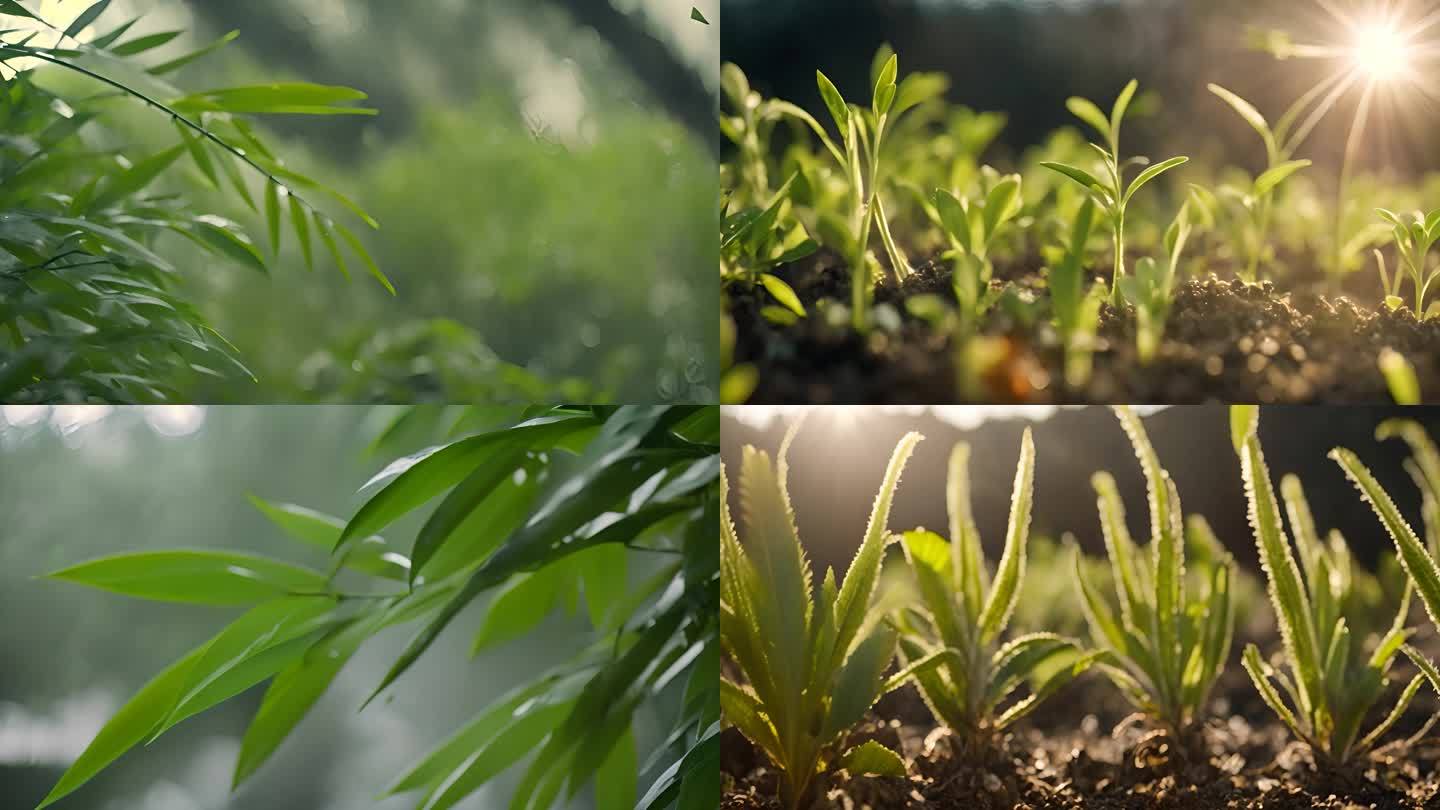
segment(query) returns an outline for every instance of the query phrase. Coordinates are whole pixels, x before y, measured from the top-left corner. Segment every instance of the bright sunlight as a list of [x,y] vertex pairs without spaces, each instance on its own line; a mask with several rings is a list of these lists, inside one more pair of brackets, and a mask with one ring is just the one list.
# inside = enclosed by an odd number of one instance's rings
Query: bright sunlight
[[1411,70],[1412,55],[1410,44],[1394,25],[1386,22],[1371,22],[1357,29],[1353,55],[1356,67],[1374,81],[1381,82],[1395,80]]

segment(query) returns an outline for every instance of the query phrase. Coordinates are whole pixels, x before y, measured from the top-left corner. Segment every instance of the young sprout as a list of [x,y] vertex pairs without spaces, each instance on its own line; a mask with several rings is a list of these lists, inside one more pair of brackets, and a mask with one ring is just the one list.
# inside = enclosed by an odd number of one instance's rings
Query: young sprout
[[780,306],[765,308],[764,313],[770,319],[786,322],[807,316],[805,308],[791,287],[769,271],[800,260],[814,253],[818,246],[798,222],[788,225],[782,224],[787,217],[790,190],[795,180],[793,175],[775,195],[773,200],[765,209],[751,208],[730,215],[727,208],[722,210],[722,228],[720,254],[722,284],[726,285],[737,282],[753,285],[759,282]]
[[1391,348],[1387,347],[1380,352],[1378,364],[1392,398],[1396,404],[1404,406],[1418,406],[1423,404],[1423,397],[1418,376],[1414,367],[1405,356]]
[[994,303],[989,286],[994,271],[988,252],[996,238],[1020,213],[1023,207],[1020,175],[1000,176],[988,167],[985,172],[986,187],[982,189],[983,201],[960,198],[943,188],[935,191],[933,216],[952,245],[948,256],[954,260],[954,283],[963,327],[967,333],[973,325]]
[[1292,156],[1319,122],[1318,117],[1306,121],[1296,130],[1300,115],[1315,102],[1315,98],[1303,97],[1288,110],[1274,129],[1254,106],[1238,95],[1216,84],[1209,84],[1208,89],[1227,104],[1261,136],[1266,149],[1267,169],[1254,180],[1249,190],[1221,189],[1226,197],[1237,201],[1244,213],[1246,224],[1243,235],[1243,243],[1246,255],[1246,268],[1241,278],[1252,283],[1257,280],[1259,265],[1265,255],[1276,190],[1294,174],[1312,165],[1310,160],[1291,160]]
[[1075,553],[1075,571],[1085,613],[1094,638],[1107,652],[1096,662],[1129,700],[1183,750],[1190,748],[1192,732],[1202,720],[1209,694],[1228,657],[1234,625],[1231,585],[1234,574],[1234,562],[1222,549],[1201,517],[1190,520],[1191,535],[1214,551],[1211,570],[1198,572],[1203,581],[1200,591],[1188,599],[1185,578],[1185,533],[1178,490],[1160,463],[1138,416],[1125,406],[1115,409],[1134,447],[1147,482],[1151,532],[1149,560],[1144,557],[1127,530],[1123,504],[1111,475],[1098,472],[1092,480],[1098,496],[1098,508],[1115,583],[1119,615],[1088,580],[1078,547]]
[[1417,212],[1406,218],[1385,209],[1378,209],[1377,214],[1393,227],[1393,235],[1401,261],[1396,274],[1395,292],[1400,291],[1399,272],[1402,268],[1409,276],[1415,287],[1415,314],[1417,319],[1425,320],[1433,314],[1426,311],[1425,304],[1431,284],[1440,276],[1440,266],[1429,267],[1429,256],[1431,249],[1440,238],[1440,208],[1427,215]]
[[[1105,145],[1091,144],[1102,157],[1105,171],[1103,180],[1076,166],[1046,161],[1042,165],[1065,176],[1084,187],[1096,198],[1111,224],[1115,257],[1114,280],[1111,295],[1112,304],[1119,307],[1122,295],[1120,283],[1125,274],[1125,225],[1127,208],[1136,193],[1153,179],[1189,161],[1187,157],[1175,157],[1151,166],[1148,158],[1138,157],[1121,162],[1120,137],[1123,120],[1138,89],[1138,81],[1132,80],[1120,94],[1108,119],[1093,102],[1082,98],[1070,98],[1066,106],[1075,116],[1096,130],[1105,140]],[[1127,186],[1126,173],[1131,167],[1146,167]]]
[[1059,260],[1052,263],[1048,273],[1048,280],[1056,323],[1065,351],[1066,380],[1072,387],[1081,388],[1087,384],[1093,370],[1093,351],[1101,308],[1106,292],[1102,284],[1097,283],[1086,291],[1084,265],[1086,249],[1094,229],[1096,206],[1093,198],[1087,198],[1071,228],[1070,240]]
[[737,192],[745,195],[742,201],[761,205],[771,195],[767,162],[771,134],[779,118],[775,109],[775,102],[763,100],[759,94],[753,91],[743,70],[733,63],[725,63],[721,69],[721,89],[723,97],[728,101],[732,114],[720,116],[720,132],[736,146]]
[[868,249],[872,231],[878,231],[894,272],[901,281],[910,275],[911,269],[891,234],[883,200],[880,195],[880,158],[892,114],[897,117],[907,109],[911,99],[901,99],[898,105],[898,58],[893,54],[877,68],[870,110],[848,105],[835,85],[821,72],[817,70],[817,82],[822,99],[841,136],[839,146],[814,117],[792,103],[776,102],[776,110],[799,120],[810,127],[839,165],[848,180],[849,194],[848,221],[837,227],[822,220],[823,232],[848,261],[852,275],[852,316],[855,329],[863,331],[869,328],[869,309],[875,280],[879,273],[879,265]]
[[[1381,424],[1376,433],[1378,439],[1401,438],[1411,446],[1412,456],[1405,466],[1422,493],[1422,512],[1429,543],[1423,543],[1403,517],[1390,496],[1353,452],[1343,448],[1336,448],[1329,454],[1341,467],[1369,504],[1395,544],[1399,559],[1409,579],[1407,586],[1418,592],[1432,622],[1440,629],[1440,566],[1436,563],[1440,550],[1440,452],[1421,426],[1411,420],[1391,420]],[[1420,651],[1405,644],[1401,649],[1412,661],[1436,691],[1440,693],[1440,670]]]
[[1150,257],[1143,258],[1137,262],[1135,275],[1121,280],[1120,286],[1125,298],[1137,309],[1137,345],[1142,365],[1152,362],[1160,347],[1174,299],[1174,287],[1181,259],[1192,230],[1189,215],[1189,203],[1187,200],[1164,235],[1165,256],[1163,264]]
[[[901,650],[905,660],[924,661],[941,654],[943,665],[916,676],[915,682],[934,715],[957,734],[965,751],[981,751],[990,738],[1038,707],[1040,703],[1090,666],[1095,655],[1085,653],[1077,642],[1047,632],[1021,636],[1001,645],[1000,640],[1018,600],[1024,577],[1033,488],[1034,448],[1030,430],[1025,431],[1015,478],[1005,548],[993,582],[971,514],[968,471],[969,445],[957,445],[950,456],[947,498],[951,540],[922,529],[905,533],[902,544],[920,590],[920,604],[901,615]],[[1000,709],[1012,692],[1028,681],[1030,694]]]
[[[1281,492],[1301,564],[1297,564],[1284,528],[1258,435],[1258,406],[1232,407],[1232,439],[1240,459],[1249,507],[1249,516],[1281,634],[1286,672],[1270,667],[1254,644],[1247,645],[1242,662],[1261,696],[1295,736],[1310,746],[1319,767],[1343,766],[1368,753],[1403,714],[1424,680],[1418,676],[1411,680],[1390,712],[1367,734],[1361,737],[1361,724],[1389,685],[1387,674],[1409,631],[1404,627],[1411,600],[1408,584],[1393,623],[1372,651],[1367,653],[1358,638],[1352,638],[1352,619],[1343,610],[1351,598],[1351,555],[1342,535],[1332,531],[1326,544],[1320,539],[1299,479],[1291,474],[1282,479]],[[1290,701],[1288,705],[1274,686],[1279,682]]]
[[1383,252],[1377,248],[1372,252],[1376,260],[1382,283],[1382,289],[1384,293],[1384,302],[1388,309],[1393,312],[1404,306],[1404,301],[1400,294],[1404,279],[1398,268],[1396,273],[1392,277],[1388,270]]
[[799,427],[798,421],[787,433],[774,465],[768,454],[748,446],[743,452],[739,491],[747,543],[743,548],[731,519],[723,467],[721,483],[721,591],[720,624],[723,650],[747,680],[743,684],[721,677],[720,689],[723,717],[769,757],[779,772],[782,805],[792,810],[807,805],[817,775],[831,769],[904,776],[904,764],[899,755],[873,741],[843,751],[849,731],[882,695],[939,663],[938,657],[919,661],[889,679],[884,676],[894,657],[898,633],[870,608],[888,538],[887,523],[891,502],[904,466],[922,436],[913,432],[902,439],[894,452],[874,504],[863,543],[838,588],[833,570],[827,572],[819,594],[813,594],[809,564],[797,534],[787,488],[787,451]]

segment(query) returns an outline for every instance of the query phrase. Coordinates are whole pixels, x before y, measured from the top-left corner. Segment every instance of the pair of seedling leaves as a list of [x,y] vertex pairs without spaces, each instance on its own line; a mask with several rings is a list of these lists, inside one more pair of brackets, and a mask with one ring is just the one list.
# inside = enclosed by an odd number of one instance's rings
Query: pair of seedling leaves
[[[69,795],[134,745],[154,739],[176,724],[273,676],[261,708],[246,733],[234,780],[238,786],[272,754],[365,640],[387,627],[432,617],[387,675],[376,695],[407,670],[456,614],[484,591],[508,582],[475,639],[477,648],[502,642],[537,624],[564,592],[583,582],[593,622],[610,634],[562,669],[501,700],[391,787],[392,793],[424,788],[426,810],[449,807],[544,740],[545,756],[535,758],[516,795],[514,808],[547,807],[567,784],[571,795],[595,773],[598,792],[635,799],[634,744],[628,730],[630,713],[674,665],[676,672],[704,648],[716,570],[714,485],[718,472],[716,409],[659,406],[550,410],[514,427],[475,435],[393,463],[366,487],[382,486],[347,523],[296,506],[256,503],[288,535],[333,554],[329,574],[251,555],[206,551],[151,552],[103,558],[60,571],[53,577],[142,598],[219,606],[256,605],[213,638],[159,674],[113,717],[50,793],[42,807]],[[718,726],[705,707],[716,673],[713,667],[686,691],[686,756],[653,785],[641,807],[658,807],[704,794]],[[683,558],[636,589],[626,589],[624,546],[651,529],[681,521],[688,527]],[[375,533],[443,493],[407,557]],[[340,593],[333,582],[342,568],[407,586],[405,590],[362,594]],[[573,472],[539,497],[553,451],[579,453]],[[642,615],[633,616],[659,591],[659,600]],[[562,567],[569,585],[555,581]]]

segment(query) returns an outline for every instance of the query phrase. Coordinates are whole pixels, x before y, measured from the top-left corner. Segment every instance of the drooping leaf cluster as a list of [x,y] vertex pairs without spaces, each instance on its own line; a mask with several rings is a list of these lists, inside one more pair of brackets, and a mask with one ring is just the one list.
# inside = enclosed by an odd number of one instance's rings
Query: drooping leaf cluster
[[[718,409],[687,406],[536,408],[516,425],[475,433],[467,414],[457,421],[461,436],[391,463],[366,486],[373,493],[348,521],[289,503],[253,500],[281,531],[330,558],[325,570],[227,552],[178,550],[117,555],[56,571],[54,578],[141,598],[184,603],[248,607],[248,611],[150,682],[108,722],[46,798],[43,807],[70,795],[133,746],[152,740],[178,723],[265,681],[270,685],[244,737],[234,778],[237,787],[264,765],[366,641],[387,627],[418,622],[424,626],[375,691],[377,695],[409,669],[462,609],[483,595],[493,596],[471,643],[476,654],[526,635],[559,606],[584,601],[596,638],[564,665],[498,699],[391,784],[388,793],[418,793],[417,807],[434,810],[453,806],[497,776],[527,759],[511,808],[544,809],[592,784],[602,807],[709,809],[719,794],[718,602]],[[632,722],[636,710],[679,694],[673,728],[650,762],[639,762]],[[395,542],[392,525],[411,512],[434,505],[411,543]],[[442,411],[431,409],[399,420],[413,426]]]
[[[113,402],[174,400],[197,379],[251,377],[234,347],[216,332],[181,288],[185,276],[234,266],[268,275],[284,242],[293,242],[311,269],[326,256],[343,272],[356,263],[394,292],[354,231],[315,204],[322,198],[375,228],[376,222],[344,195],[288,167],[267,145],[253,120],[265,115],[370,115],[376,111],[356,105],[366,94],[350,88],[291,82],[185,91],[172,82],[185,67],[234,41],[237,31],[197,50],[176,52],[183,30],[139,34],[141,19],[114,22],[107,0],[91,4],[62,32],[21,2],[0,3],[0,123],[7,137],[0,141],[0,398],[10,402],[99,400]],[[152,153],[130,143],[115,121],[117,100],[141,106],[174,125],[173,143]],[[195,205],[192,192],[204,186],[233,197],[265,220],[264,233],[252,234],[236,222]],[[198,249],[181,253],[177,237]]]

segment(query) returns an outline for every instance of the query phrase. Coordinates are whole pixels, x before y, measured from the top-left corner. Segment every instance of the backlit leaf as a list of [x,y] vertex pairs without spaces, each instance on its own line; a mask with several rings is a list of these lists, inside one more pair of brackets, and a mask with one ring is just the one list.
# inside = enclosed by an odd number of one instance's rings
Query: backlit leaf
[[214,605],[241,605],[275,597],[290,592],[319,591],[325,588],[325,577],[318,572],[252,555],[225,552],[177,550],[120,554],[96,559],[52,573],[50,577],[144,599]]

